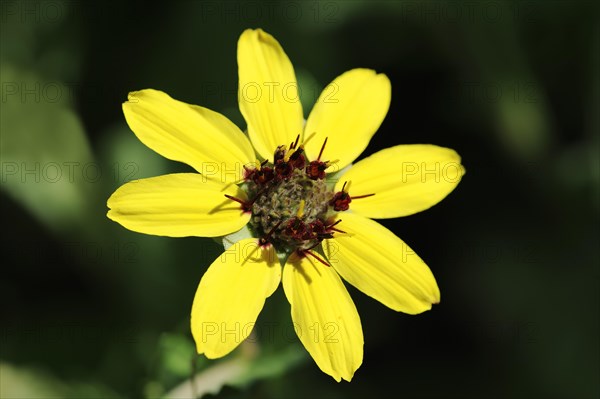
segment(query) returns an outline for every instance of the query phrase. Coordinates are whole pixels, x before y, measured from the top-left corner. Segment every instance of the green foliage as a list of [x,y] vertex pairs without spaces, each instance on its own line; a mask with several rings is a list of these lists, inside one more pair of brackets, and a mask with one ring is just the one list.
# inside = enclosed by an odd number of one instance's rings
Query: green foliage
[[[393,392],[402,397],[598,397],[598,224],[600,212],[599,98],[598,7],[594,2],[528,1],[472,2],[429,1],[171,2],[159,8],[134,2],[21,1],[2,1],[0,44],[0,133],[2,245],[0,280],[0,398],[51,398],[190,397],[201,394],[223,397],[379,397]],[[203,273],[223,249],[209,239],[153,237],[128,231],[106,219],[106,200],[115,188],[129,180],[190,170],[188,166],[168,161],[144,146],[127,127],[120,108],[129,91],[147,88],[163,89],[175,98],[223,112],[244,130],[237,104],[236,39],[247,27],[262,27],[280,41],[294,63],[306,117],[319,93],[340,72],[357,67],[373,68],[390,76],[393,89],[391,111],[363,156],[393,144],[436,143],[457,149],[469,173],[454,193],[429,212],[383,223],[410,244],[434,271],[442,293],[442,303],[417,318],[396,313],[349,288],[361,315],[365,338],[365,361],[351,384],[337,384],[322,374],[295,337],[249,340],[225,359],[210,360],[196,354],[188,325],[193,294]],[[261,316],[263,322],[285,327],[291,323],[289,305],[280,289],[271,297]]]

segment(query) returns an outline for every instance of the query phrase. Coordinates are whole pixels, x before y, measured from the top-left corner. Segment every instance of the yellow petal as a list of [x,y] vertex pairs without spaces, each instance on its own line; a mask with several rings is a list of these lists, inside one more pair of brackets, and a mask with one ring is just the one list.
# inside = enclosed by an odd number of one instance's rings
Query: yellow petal
[[325,240],[324,250],[331,265],[344,279],[366,294],[395,310],[410,314],[416,314],[430,309],[432,304],[440,302],[439,289],[431,271],[420,258],[400,239],[387,229],[373,220],[349,212],[337,215],[343,221],[337,226],[348,234],[336,234],[334,239]]
[[165,93],[157,90],[148,89],[130,93],[127,101],[123,105],[124,115],[131,129],[144,144],[166,158],[186,163],[204,175],[223,182],[232,182],[240,180],[243,176],[243,166],[255,161],[255,156],[251,144],[238,127],[221,114],[202,107],[187,104],[173,99]]
[[335,165],[336,170],[340,170],[355,160],[364,150],[384,119],[388,111],[391,99],[391,85],[387,76],[368,69],[353,69],[339,76],[324,89],[308,118],[305,129],[305,137],[313,136],[305,145],[305,149],[310,161],[317,158],[324,140],[329,138],[321,160],[339,160]]
[[108,200],[107,204],[110,209],[107,216],[130,230],[147,234],[176,237],[192,236],[213,237],[226,235],[243,227],[249,220],[251,214],[242,212],[241,207],[238,203],[225,198],[225,194],[244,200],[248,199],[244,192],[233,184],[227,185],[212,181],[201,175],[193,173],[181,173],[131,181],[118,188]]
[[203,353],[209,358],[223,357],[237,347],[242,341],[248,337],[267,298],[275,291],[281,279],[281,267],[273,247],[264,248],[258,246],[258,242],[254,237],[237,242],[214,261],[202,278],[194,298],[191,315],[191,329],[199,354]]
[[272,36],[260,29],[254,30],[248,29],[242,33],[238,43],[237,57],[239,72],[239,82],[238,95],[240,110],[247,123],[249,136],[255,149],[263,158],[272,160],[275,149],[280,145],[288,145],[296,139],[297,135],[301,135],[303,126],[303,118],[302,107],[299,99],[297,83],[293,67],[290,61],[280,45]]
[[340,278],[332,268],[306,257],[301,259],[293,254],[285,265],[282,280],[286,296],[291,305],[291,311],[294,327],[298,336],[321,370],[334,378],[338,382],[342,379],[350,381],[362,362],[364,341],[360,319],[355,306]]
[[457,186],[465,172],[460,157],[454,150],[433,145],[422,145],[400,145],[382,150],[360,161],[351,167],[340,179],[336,185],[336,190],[341,190],[344,182],[351,182],[350,189],[351,197],[372,194],[376,194],[370,197],[353,200],[350,205],[351,210],[364,216],[375,218],[394,218],[413,214],[427,209],[441,201]]

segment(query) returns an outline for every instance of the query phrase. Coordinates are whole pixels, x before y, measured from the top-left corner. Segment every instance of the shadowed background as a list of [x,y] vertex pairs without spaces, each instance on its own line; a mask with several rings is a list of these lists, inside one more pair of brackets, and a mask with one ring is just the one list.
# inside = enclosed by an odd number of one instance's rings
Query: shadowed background
[[[153,398],[185,391],[184,381],[197,374],[196,390],[221,397],[300,397],[361,398],[393,394],[401,397],[594,398],[599,396],[598,295],[599,233],[599,8],[594,2],[546,1],[423,2],[415,1],[179,1],[150,5],[140,2],[2,1],[0,49],[1,94],[2,242],[0,285],[0,397]],[[201,275],[223,249],[211,239],[154,237],[131,232],[105,218],[107,197],[120,185],[132,179],[190,170],[188,166],[168,161],[140,143],[126,125],[120,106],[130,91],[146,88],[161,89],[177,99],[222,112],[243,129],[245,125],[237,108],[236,42],[243,29],[261,27],[279,40],[296,68],[306,117],[322,88],[343,71],[358,67],[372,68],[389,76],[393,91],[390,112],[362,157],[396,144],[429,143],[453,148],[461,155],[467,172],[457,189],[440,204],[421,214],[381,222],[407,242],[433,270],[442,294],[441,303],[419,317],[393,312],[349,286],[361,317],[365,338],[365,360],[351,383],[338,384],[320,371],[294,336],[287,302],[281,288],[268,300],[252,339],[225,359],[213,362],[196,356],[189,328],[190,305]]]

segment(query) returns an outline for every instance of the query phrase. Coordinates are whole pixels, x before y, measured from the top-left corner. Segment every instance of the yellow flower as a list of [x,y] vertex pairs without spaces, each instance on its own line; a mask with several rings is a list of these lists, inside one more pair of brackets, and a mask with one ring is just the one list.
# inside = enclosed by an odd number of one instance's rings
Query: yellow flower
[[129,182],[115,191],[108,201],[108,217],[131,230],[148,234],[176,237],[192,236],[215,237],[228,235],[233,244],[207,269],[198,286],[191,313],[191,328],[199,353],[214,359],[228,354],[250,334],[265,301],[282,282],[297,335],[322,371],[337,379],[350,381],[363,359],[363,334],[358,312],[340,277],[393,310],[411,314],[423,313],[440,300],[440,293],[430,269],[402,240],[371,218],[392,218],[415,214],[438,203],[455,188],[464,173],[458,154],[453,150],[432,145],[401,145],[385,149],[351,165],[366,147],[388,112],[392,89],[387,77],[368,69],[353,69],[337,77],[322,93],[305,122],[293,66],[278,42],[270,35],[259,29],[244,31],[238,42],[239,88],[239,107],[247,123],[247,136],[226,117],[208,109],[174,100],[163,92],[149,89],[131,93],[122,110],[131,129],[143,143],[166,158],[187,163],[200,173],[173,174]]

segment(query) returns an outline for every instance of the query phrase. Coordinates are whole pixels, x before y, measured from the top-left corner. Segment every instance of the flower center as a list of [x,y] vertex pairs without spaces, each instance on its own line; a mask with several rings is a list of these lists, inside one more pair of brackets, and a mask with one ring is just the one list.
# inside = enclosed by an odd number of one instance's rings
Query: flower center
[[265,161],[252,167],[245,167],[244,183],[240,186],[248,195],[249,201],[244,201],[225,195],[230,199],[240,203],[243,211],[251,213],[249,227],[253,235],[260,238],[260,245],[273,245],[278,253],[290,255],[293,251],[302,256],[310,255],[326,265],[329,265],[310,250],[318,246],[325,239],[332,238],[334,233],[345,233],[335,227],[341,220],[335,220],[335,216],[338,212],[347,210],[353,198],[347,192],[345,183],[341,191],[336,192],[325,183],[325,171],[331,163],[320,159],[327,141],[325,140],[317,159],[307,163],[302,144],[298,148],[298,138],[288,149],[284,146],[280,146],[275,150],[273,163]]
[[280,146],[275,150],[273,163],[265,162],[253,168],[246,168],[244,188],[252,200],[245,210],[252,213],[249,226],[255,236],[259,237],[262,245],[272,244],[279,253],[290,254],[295,251],[302,254],[319,245],[324,238],[331,238],[334,230],[332,221],[336,211],[332,207],[332,200],[335,195],[325,182],[325,170],[330,163],[317,160],[307,163],[302,145],[298,146],[298,138],[288,149],[284,146]]
[[329,203],[333,197],[333,192],[327,188],[324,179],[318,179],[314,180],[308,177],[303,169],[294,169],[287,178],[279,179],[275,178],[261,188],[255,187],[251,192],[256,191],[256,199],[252,206],[252,212],[251,225],[259,237],[264,237],[270,233],[270,239],[277,249],[290,252],[296,249],[308,249],[314,247],[326,236],[324,228],[327,224],[327,218],[333,216]]

